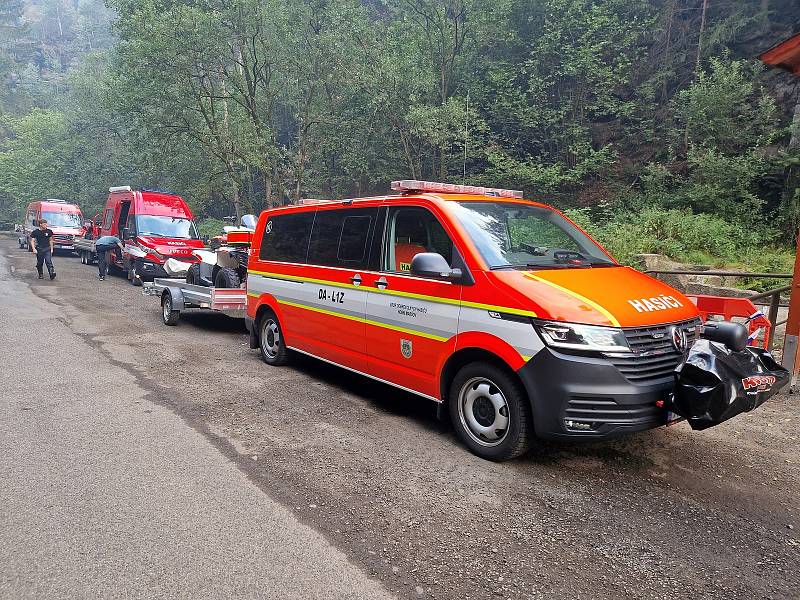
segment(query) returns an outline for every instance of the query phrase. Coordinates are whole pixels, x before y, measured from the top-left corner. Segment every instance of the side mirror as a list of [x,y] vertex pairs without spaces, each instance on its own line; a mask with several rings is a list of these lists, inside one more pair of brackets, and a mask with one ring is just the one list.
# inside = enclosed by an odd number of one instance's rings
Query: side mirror
[[463,276],[461,269],[452,269],[444,257],[438,253],[428,252],[415,254],[411,262],[410,269],[410,273],[417,276],[439,278],[454,281],[460,281]]
[[125,240],[130,239],[130,232],[129,228],[124,228],[122,231],[122,239]]
[[39,224],[38,219],[33,219],[32,222],[32,226],[34,227],[38,227]]

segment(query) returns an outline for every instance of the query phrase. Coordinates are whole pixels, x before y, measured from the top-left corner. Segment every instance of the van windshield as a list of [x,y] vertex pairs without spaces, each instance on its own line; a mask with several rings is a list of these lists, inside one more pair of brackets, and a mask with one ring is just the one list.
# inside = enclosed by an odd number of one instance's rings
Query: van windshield
[[82,227],[82,218],[80,214],[76,213],[72,213],[57,211],[59,212],[43,212],[41,217],[47,221],[48,226],[78,228]]
[[136,231],[138,235],[149,235],[157,237],[175,238],[182,239],[198,239],[197,231],[192,220],[178,217],[145,215],[136,215]]
[[454,202],[450,205],[454,213],[491,269],[516,268],[528,269],[579,268],[615,266],[615,262],[606,255],[604,251],[585,234],[557,212],[541,207],[513,203],[488,201],[484,202]]

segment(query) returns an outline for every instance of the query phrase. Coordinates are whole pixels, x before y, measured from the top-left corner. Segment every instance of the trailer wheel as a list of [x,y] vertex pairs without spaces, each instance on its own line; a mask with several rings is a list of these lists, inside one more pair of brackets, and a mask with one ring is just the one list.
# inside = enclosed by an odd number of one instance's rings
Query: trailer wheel
[[262,358],[266,363],[272,366],[280,366],[286,364],[289,359],[288,349],[286,347],[280,324],[274,312],[268,311],[262,317],[259,323],[259,346]]
[[532,435],[532,427],[529,402],[523,389],[510,373],[492,364],[484,362],[473,362],[462,367],[455,376],[450,387],[449,405],[452,424],[465,445],[476,455],[492,461],[502,461],[520,456],[528,450]]
[[238,274],[236,270],[231,268],[221,268],[216,274],[214,281],[215,287],[222,288],[239,288],[241,282]]
[[173,309],[173,303],[171,295],[168,291],[162,294],[162,319],[165,325],[174,326],[178,324],[180,313],[179,311]]

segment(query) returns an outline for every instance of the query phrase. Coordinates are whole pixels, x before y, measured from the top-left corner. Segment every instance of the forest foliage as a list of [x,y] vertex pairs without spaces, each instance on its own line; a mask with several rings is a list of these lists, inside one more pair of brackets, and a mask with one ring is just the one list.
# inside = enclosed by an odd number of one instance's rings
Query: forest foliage
[[800,151],[790,148],[792,112],[800,99],[800,85],[787,74],[766,70],[754,57],[800,28],[800,7],[794,0],[213,0],[35,0],[6,0],[0,13],[0,221],[14,221],[27,201],[38,196],[78,200],[88,213],[99,207],[110,184],[170,189],[188,198],[201,217],[211,219],[293,202],[302,197],[352,197],[386,192],[392,179],[417,178],[515,188],[570,212],[624,261],[641,252],[661,252],[683,260],[722,264],[769,264],[783,270],[800,214]]

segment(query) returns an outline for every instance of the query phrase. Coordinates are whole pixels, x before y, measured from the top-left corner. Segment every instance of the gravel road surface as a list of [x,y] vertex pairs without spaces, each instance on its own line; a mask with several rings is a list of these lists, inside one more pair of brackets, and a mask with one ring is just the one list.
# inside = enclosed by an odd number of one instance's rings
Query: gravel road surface
[[[11,284],[23,295],[28,286],[39,300],[26,304],[27,315],[58,314],[50,319],[65,336],[73,334],[96,358],[76,357],[70,370],[56,375],[86,386],[87,394],[75,411],[84,421],[70,420],[72,446],[58,449],[71,454],[72,464],[94,468],[105,444],[119,444],[108,428],[138,428],[131,460],[154,476],[147,493],[164,494],[176,468],[195,481],[199,470],[214,478],[214,485],[194,484],[196,492],[236,515],[229,525],[187,506],[183,531],[203,531],[196,544],[208,544],[208,555],[197,555],[195,562],[229,551],[232,568],[216,567],[232,587],[238,585],[235,556],[275,553],[275,541],[257,531],[243,531],[238,520],[254,510],[255,500],[242,498],[243,476],[261,489],[266,511],[278,500],[294,518],[319,532],[348,559],[400,598],[562,598],[567,599],[684,598],[800,598],[800,453],[798,449],[800,410],[796,395],[782,395],[761,408],[705,432],[692,432],[686,424],[649,431],[619,441],[589,444],[544,444],[520,460],[497,465],[474,457],[459,444],[449,427],[436,419],[432,403],[309,358],[298,357],[291,367],[269,368],[248,345],[243,322],[213,314],[187,315],[176,328],[162,325],[157,299],[144,297],[120,275],[98,282],[96,269],[81,265],[76,257],[56,256],[57,280],[37,281],[32,259],[9,239],[0,238],[0,253],[8,256],[0,286]],[[15,449],[40,432],[32,425],[1,440],[6,454],[45,465],[47,449]],[[35,359],[35,351],[7,346],[10,338],[0,330],[0,342],[16,366]],[[2,409],[21,412],[29,399],[18,395],[30,386],[19,381]],[[155,522],[144,531],[129,530],[125,543],[145,545]],[[123,401],[115,391],[123,385],[142,390],[139,405],[128,392]],[[141,499],[141,491],[125,488],[114,479],[115,495]],[[9,583],[8,548],[0,550],[4,585]],[[198,586],[189,570],[173,588]],[[147,564],[129,570],[130,577],[149,577]],[[71,502],[70,488],[59,489],[62,495],[47,502]],[[112,553],[89,557],[98,562],[121,560]],[[254,580],[237,590],[248,596],[258,582]],[[34,418],[33,410],[14,417],[19,423]],[[3,530],[14,517],[1,508]],[[155,428],[146,425],[155,414],[163,423]],[[298,562],[297,572],[307,573],[314,567]],[[40,405],[53,405],[53,398],[33,398]],[[183,418],[166,426],[168,413]],[[10,317],[12,331],[22,317]],[[30,549],[43,542],[28,539]],[[252,527],[265,526],[254,516]],[[365,588],[363,598],[377,597]],[[49,527],[60,526],[52,515]],[[107,521],[94,514],[98,526]]]

